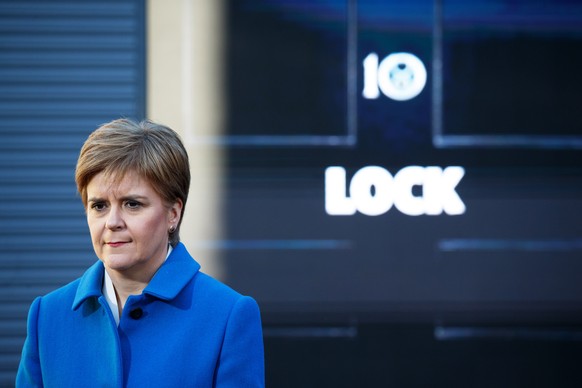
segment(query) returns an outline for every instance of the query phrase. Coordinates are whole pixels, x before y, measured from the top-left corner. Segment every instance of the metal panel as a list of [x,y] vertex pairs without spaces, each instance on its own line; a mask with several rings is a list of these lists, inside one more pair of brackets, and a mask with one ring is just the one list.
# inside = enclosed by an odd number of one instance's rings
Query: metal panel
[[44,294],[67,283],[77,277],[96,259],[92,250],[83,208],[74,184],[74,169],[79,150],[86,136],[100,124],[119,117],[142,119],[145,115],[145,7],[144,0],[24,1],[0,1],[0,386],[9,386],[13,384],[26,331],[26,318],[29,306],[35,296]]

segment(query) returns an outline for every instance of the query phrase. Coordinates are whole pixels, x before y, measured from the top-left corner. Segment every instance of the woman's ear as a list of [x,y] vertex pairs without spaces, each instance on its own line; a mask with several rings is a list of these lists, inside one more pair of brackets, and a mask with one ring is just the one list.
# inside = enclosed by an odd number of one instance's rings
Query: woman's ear
[[177,226],[180,221],[181,216],[183,207],[183,203],[181,199],[176,199],[176,200],[171,206],[169,210],[169,221],[173,226],[177,227]]

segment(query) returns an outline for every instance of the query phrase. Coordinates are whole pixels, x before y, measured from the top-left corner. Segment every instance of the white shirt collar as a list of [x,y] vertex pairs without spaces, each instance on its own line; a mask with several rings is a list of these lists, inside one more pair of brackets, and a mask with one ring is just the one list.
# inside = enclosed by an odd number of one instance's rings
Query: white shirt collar
[[[114,319],[118,327],[120,321],[118,304],[115,289],[113,285],[112,280],[107,271],[105,269],[104,274],[104,279],[102,288],[102,292],[112,313]],[[164,261],[168,258],[173,249],[170,244],[168,247],[168,252]]]

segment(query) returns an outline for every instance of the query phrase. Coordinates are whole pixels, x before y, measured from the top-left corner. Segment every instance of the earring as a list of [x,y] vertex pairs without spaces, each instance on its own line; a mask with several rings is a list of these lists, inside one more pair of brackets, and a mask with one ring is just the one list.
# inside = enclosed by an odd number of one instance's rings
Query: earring
[[169,233],[171,234],[175,232],[176,228],[173,224],[169,229]]

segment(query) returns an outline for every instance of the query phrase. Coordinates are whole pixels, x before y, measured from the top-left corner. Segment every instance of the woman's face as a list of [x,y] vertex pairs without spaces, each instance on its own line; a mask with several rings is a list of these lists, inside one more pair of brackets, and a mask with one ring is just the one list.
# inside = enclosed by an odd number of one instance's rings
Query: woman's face
[[143,179],[136,173],[130,171],[118,182],[113,179],[108,179],[101,173],[92,178],[87,187],[87,218],[94,250],[109,271],[116,271],[136,280],[148,281],[166,258],[169,240],[168,230],[178,225],[182,207],[181,201],[169,205],[159,196],[147,180]]

